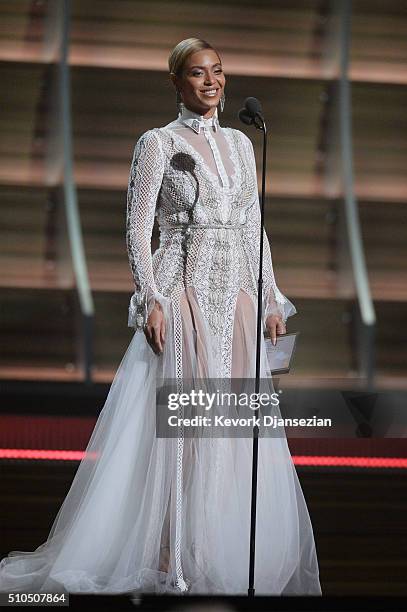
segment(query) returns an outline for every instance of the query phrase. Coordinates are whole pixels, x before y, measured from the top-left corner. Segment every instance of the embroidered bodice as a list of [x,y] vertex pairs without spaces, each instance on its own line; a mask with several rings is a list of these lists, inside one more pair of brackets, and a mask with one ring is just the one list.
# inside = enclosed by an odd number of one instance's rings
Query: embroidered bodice
[[[257,288],[260,214],[255,158],[251,140],[241,131],[220,125],[217,112],[210,118],[205,118],[184,107],[177,119],[162,127],[150,129],[141,136],[135,145],[128,182],[126,243],[135,287],[130,303],[128,325],[141,330],[155,301],[177,295],[187,285],[194,285],[202,311],[215,334],[222,334],[233,314],[230,310],[238,290],[243,289],[252,296],[256,304]],[[275,281],[269,242],[265,232],[264,238],[263,287],[263,321],[271,312],[281,315],[285,321],[295,311],[295,307],[279,290]],[[157,218],[160,235],[159,248],[151,255],[151,236],[155,216]]]

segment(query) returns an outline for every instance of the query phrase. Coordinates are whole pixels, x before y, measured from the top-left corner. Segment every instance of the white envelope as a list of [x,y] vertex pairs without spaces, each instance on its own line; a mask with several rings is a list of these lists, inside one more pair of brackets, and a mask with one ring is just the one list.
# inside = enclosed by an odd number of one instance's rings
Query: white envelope
[[282,373],[288,373],[290,369],[293,355],[296,344],[297,337],[300,332],[293,332],[295,333],[290,333],[279,335],[277,337],[276,345],[273,345],[271,339],[267,334],[264,338],[266,348],[266,352],[269,368],[267,375]]

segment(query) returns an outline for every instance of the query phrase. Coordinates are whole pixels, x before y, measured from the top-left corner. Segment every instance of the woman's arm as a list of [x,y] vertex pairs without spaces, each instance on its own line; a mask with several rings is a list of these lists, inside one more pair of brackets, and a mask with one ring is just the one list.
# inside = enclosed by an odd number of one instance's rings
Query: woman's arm
[[143,329],[149,315],[157,302],[161,303],[163,296],[158,292],[153,275],[151,244],[151,239],[157,200],[162,181],[164,169],[164,158],[159,134],[153,129],[144,133],[136,143],[130,169],[127,196],[126,241],[129,262],[133,277],[135,289],[129,305],[128,326],[133,327],[137,330]]
[[[276,283],[274,273],[270,245],[267,235],[263,228],[263,324],[265,325],[268,318],[273,315],[280,318],[285,323],[288,317],[294,315],[297,311],[293,303],[280,292]],[[244,135],[249,158],[249,162],[255,179],[253,195],[252,199],[253,203],[247,218],[247,224],[244,230],[244,234],[245,248],[248,249],[250,258],[253,264],[253,268],[256,275],[256,281],[258,277],[259,261],[260,226],[261,218],[259,198],[257,182],[257,173],[253,145],[248,137]]]

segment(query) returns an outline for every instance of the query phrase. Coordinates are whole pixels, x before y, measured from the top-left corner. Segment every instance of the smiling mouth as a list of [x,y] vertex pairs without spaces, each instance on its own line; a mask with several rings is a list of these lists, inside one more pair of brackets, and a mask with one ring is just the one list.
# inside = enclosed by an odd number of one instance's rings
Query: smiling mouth
[[201,90],[201,93],[206,96],[209,97],[214,97],[218,94],[219,88],[212,88],[214,89],[206,90]]

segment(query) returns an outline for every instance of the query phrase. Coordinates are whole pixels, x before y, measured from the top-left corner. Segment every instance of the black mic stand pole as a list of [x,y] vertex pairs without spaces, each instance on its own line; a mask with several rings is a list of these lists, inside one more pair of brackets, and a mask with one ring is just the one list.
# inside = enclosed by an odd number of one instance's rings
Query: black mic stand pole
[[[262,178],[261,191],[260,243],[259,264],[258,289],[257,320],[256,355],[255,393],[259,393],[260,381],[260,365],[262,324],[263,272],[263,247],[264,225],[265,193],[266,162],[267,144],[267,129],[263,117],[257,112],[254,121],[256,128],[262,130],[263,134]],[[251,506],[250,547],[249,579],[248,596],[255,597],[254,579],[255,569],[255,549],[256,527],[257,495],[258,451],[258,437],[259,429],[256,424],[253,429],[253,448],[252,471]],[[256,408],[254,415],[257,420],[259,413],[259,408]]]

